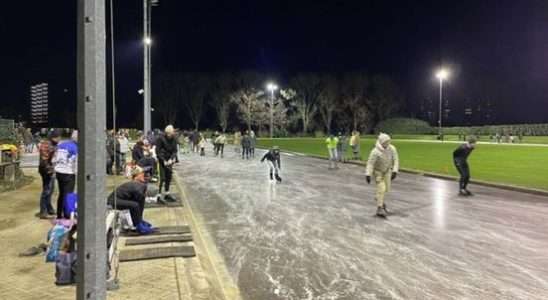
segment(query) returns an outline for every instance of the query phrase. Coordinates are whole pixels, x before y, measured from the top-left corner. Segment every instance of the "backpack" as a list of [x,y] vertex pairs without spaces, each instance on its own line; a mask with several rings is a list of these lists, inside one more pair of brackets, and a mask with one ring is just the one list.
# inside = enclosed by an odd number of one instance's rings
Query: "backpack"
[[76,279],[76,251],[66,253],[64,252],[59,252],[56,261],[56,265],[55,278],[56,278],[55,285],[68,285],[76,282],[75,277]]

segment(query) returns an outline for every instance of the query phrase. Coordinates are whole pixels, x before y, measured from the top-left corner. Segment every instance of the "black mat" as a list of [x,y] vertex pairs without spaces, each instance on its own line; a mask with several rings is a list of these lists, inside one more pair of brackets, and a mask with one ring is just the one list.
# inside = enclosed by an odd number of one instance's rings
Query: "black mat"
[[[173,234],[186,234],[190,233],[190,229],[189,226],[166,226],[164,227],[154,227],[154,232],[150,234],[145,235],[141,235],[144,236],[160,235]],[[137,233],[137,232],[132,231],[128,231],[126,232],[122,232],[123,237],[124,236],[142,236]]]
[[121,262],[130,261],[134,261],[152,259],[166,258],[173,257],[195,257],[196,255],[195,251],[193,246],[178,246],[174,247],[160,247],[156,248],[136,249],[129,249],[120,251],[119,260]]
[[157,243],[178,242],[188,242],[194,240],[190,234],[184,234],[182,235],[171,235],[149,236],[142,236],[133,238],[129,238],[124,241],[126,246],[134,245],[153,244]]

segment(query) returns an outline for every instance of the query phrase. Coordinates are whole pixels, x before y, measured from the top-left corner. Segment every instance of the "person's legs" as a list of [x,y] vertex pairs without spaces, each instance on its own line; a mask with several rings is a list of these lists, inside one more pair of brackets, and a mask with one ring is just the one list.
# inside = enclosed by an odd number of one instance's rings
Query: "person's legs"
[[42,180],[42,184],[43,190],[41,194],[40,201],[40,214],[47,214],[53,211],[53,208],[51,204],[51,195],[53,194],[54,188],[54,179],[52,175],[46,174],[41,174]]
[[220,144],[219,146],[220,148],[221,158],[225,157],[224,156],[224,146],[225,146],[224,144]]
[[163,161],[161,160],[159,160],[159,170],[160,176],[158,185],[160,195],[162,192],[162,188],[166,179],[166,168]]
[[253,147],[251,148],[250,149],[251,157],[254,158],[254,152],[255,148]]
[[136,226],[141,223],[142,219],[142,213],[138,202],[132,199],[127,199],[117,198],[115,204],[114,201],[108,201],[108,204],[114,207],[118,210],[126,210],[126,209],[130,211],[131,216],[134,226]]
[[377,214],[382,215],[384,216],[386,212],[384,210],[384,201],[387,190],[388,191],[390,184],[390,176],[391,176],[390,172],[388,172],[384,174],[380,172],[376,171],[375,170],[373,176],[374,174],[376,185],[376,200],[378,209]]
[[59,189],[59,192],[57,202],[57,218],[59,219],[63,218],[64,212],[63,213],[64,208],[64,204],[66,197],[66,193],[67,181],[66,174],[57,173],[56,175]]
[[468,164],[466,164],[462,166],[463,174],[463,181],[462,186],[465,191],[467,191],[468,195],[469,194],[471,193],[467,190],[467,186],[469,182],[470,178],[470,172]]
[[110,159],[107,163],[107,173],[108,175],[112,175],[113,174],[113,170],[112,170],[114,162],[114,155],[110,155]]
[[460,175],[459,184],[459,194],[463,194],[463,192],[465,188],[465,183],[467,175],[468,176],[467,172],[468,173],[462,164],[456,163],[455,162],[455,166]]
[[275,167],[274,163],[268,160],[267,159],[267,163],[268,165],[270,170],[269,172],[270,180],[273,180],[273,172],[275,168]]

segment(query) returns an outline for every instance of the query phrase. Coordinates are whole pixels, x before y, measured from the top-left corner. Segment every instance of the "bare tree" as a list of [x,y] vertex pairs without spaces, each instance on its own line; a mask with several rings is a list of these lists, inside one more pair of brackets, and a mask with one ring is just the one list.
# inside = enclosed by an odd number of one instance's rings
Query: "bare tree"
[[231,95],[233,87],[232,84],[232,74],[228,73],[225,73],[211,79],[210,93],[212,100],[211,104],[214,108],[216,112],[219,126],[221,127],[223,132],[226,132],[228,125],[228,120],[230,115],[231,101]]
[[316,114],[318,107],[318,99],[321,89],[320,87],[321,83],[319,75],[309,73],[299,74],[291,80],[291,87],[295,90],[296,94],[295,101],[294,101],[296,109],[303,126],[303,134],[307,135],[309,124]]
[[156,82],[155,82],[154,86],[156,90],[157,99],[161,99],[161,101],[155,101],[156,112],[161,115],[163,124],[174,124],[178,114],[183,109],[183,95],[182,84],[183,78],[181,74],[173,73],[163,73],[155,77]]
[[376,114],[379,120],[384,120],[393,116],[397,112],[401,105],[401,97],[397,85],[388,77],[384,75],[376,75],[372,77],[368,100],[368,103],[371,108]]
[[326,130],[326,133],[330,133],[334,116],[337,111],[339,107],[339,102],[340,92],[338,80],[334,76],[326,75],[321,76],[321,85],[320,92],[318,96],[318,110],[320,114]]
[[255,88],[250,88],[246,89],[242,89],[232,94],[230,98],[233,103],[235,103],[239,118],[245,122],[247,126],[248,130],[251,130],[251,125],[254,124],[253,118],[258,115],[257,114],[261,105],[264,106],[264,100],[262,99],[264,92],[259,90]]
[[348,116],[346,117],[350,119],[353,130],[357,130],[364,125],[369,113],[369,110],[367,106],[367,92],[369,85],[369,78],[364,72],[354,72],[346,75],[343,80],[343,96]]
[[199,73],[185,73],[183,77],[181,84],[184,100],[184,104],[187,109],[189,116],[191,120],[194,124],[196,130],[198,130],[200,121],[202,117],[203,113],[208,79],[206,75]]

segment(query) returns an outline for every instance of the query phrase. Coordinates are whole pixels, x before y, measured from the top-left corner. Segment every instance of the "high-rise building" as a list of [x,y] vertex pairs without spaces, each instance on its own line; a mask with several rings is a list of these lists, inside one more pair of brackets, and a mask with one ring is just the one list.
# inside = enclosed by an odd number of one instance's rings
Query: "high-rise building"
[[49,94],[48,83],[39,83],[30,87],[31,114],[30,112],[31,119],[32,124],[43,124],[48,123],[48,110]]

